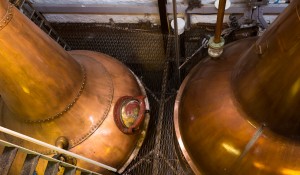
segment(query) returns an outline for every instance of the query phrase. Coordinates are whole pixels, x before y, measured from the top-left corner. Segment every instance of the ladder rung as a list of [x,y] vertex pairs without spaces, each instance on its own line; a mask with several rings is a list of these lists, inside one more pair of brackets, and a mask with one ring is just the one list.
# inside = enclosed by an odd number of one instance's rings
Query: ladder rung
[[56,175],[58,173],[59,169],[59,163],[57,162],[48,162],[45,172],[45,175]]
[[0,173],[1,175],[5,175],[8,174],[9,171],[12,164],[17,153],[18,149],[13,147],[5,147],[1,156],[0,157]]
[[26,158],[24,162],[22,170],[20,174],[23,175],[31,175],[33,174],[35,170],[39,160],[39,156],[37,155],[31,154],[27,154]]

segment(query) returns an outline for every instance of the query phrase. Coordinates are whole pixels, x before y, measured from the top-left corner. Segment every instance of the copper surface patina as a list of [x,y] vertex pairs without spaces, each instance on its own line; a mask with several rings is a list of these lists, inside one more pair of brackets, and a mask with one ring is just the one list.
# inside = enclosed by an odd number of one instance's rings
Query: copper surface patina
[[175,103],[174,118],[177,141],[186,161],[196,175],[293,175],[300,174],[300,85],[300,1],[294,0],[260,38],[253,38],[237,41],[226,46],[223,55],[217,60],[208,60],[203,63],[196,65],[186,78],[181,86]]
[[[0,92],[1,96],[0,109],[0,125],[42,141],[55,145],[57,139],[62,137],[66,140],[58,144],[73,152],[116,168],[121,173],[137,153],[145,136],[148,124],[149,116],[145,111],[149,109],[147,98],[143,99],[147,104],[139,119],[139,126],[134,126],[137,131],[131,134],[124,134],[117,126],[113,117],[113,110],[118,99],[124,96],[147,96],[140,82],[128,68],[115,59],[103,54],[89,51],[71,51],[67,52],[9,3],[5,0],[0,0]],[[46,154],[53,154],[52,151],[15,138],[2,134],[1,138],[24,147]],[[84,168],[105,174],[110,173],[103,169],[90,165],[78,160],[77,165]]]

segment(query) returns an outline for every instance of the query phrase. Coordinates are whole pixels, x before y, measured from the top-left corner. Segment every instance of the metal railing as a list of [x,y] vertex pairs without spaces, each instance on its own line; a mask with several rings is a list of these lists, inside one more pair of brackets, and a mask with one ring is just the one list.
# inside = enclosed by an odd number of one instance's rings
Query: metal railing
[[[76,170],[81,172],[81,174],[86,175],[100,175],[100,174],[71,164],[40,153],[36,152],[15,144],[2,140],[0,140],[0,145],[4,146],[4,150],[0,158],[0,174],[3,175],[8,174],[18,150],[27,154],[20,174],[33,174],[36,168],[39,159],[43,159],[48,161],[48,163],[44,174],[57,174],[60,166],[65,168],[65,175],[67,170],[71,174],[76,173]],[[57,147],[49,144],[19,133],[0,126],[0,132],[7,134],[32,143],[54,151],[58,154],[62,154],[76,159],[76,160],[80,160],[95,166],[103,168],[113,172],[117,172],[117,169],[82,156],[66,150]]]

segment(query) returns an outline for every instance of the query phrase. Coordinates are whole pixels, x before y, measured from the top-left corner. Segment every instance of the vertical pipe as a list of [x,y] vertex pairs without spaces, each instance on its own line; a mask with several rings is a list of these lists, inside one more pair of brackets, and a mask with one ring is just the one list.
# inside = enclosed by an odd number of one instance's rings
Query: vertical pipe
[[166,0],[158,0],[159,14],[160,16],[161,30],[163,34],[168,34],[169,32],[169,22],[167,17],[166,4]]
[[215,43],[220,43],[221,41],[221,36],[223,21],[225,10],[226,0],[220,0],[219,3],[218,9],[217,20],[215,31],[215,35],[214,40]]
[[177,14],[177,7],[176,0],[172,0],[173,8],[174,27],[175,41],[175,55],[176,65],[178,73],[178,86],[180,85],[181,77],[181,73],[179,68],[180,66],[180,45],[178,31]]

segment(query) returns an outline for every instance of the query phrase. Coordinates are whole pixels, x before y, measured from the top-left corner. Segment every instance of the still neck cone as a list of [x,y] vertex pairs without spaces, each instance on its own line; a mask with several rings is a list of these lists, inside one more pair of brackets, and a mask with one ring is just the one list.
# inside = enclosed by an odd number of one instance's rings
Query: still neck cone
[[300,1],[294,0],[262,36],[257,41],[253,47],[246,52],[236,66],[232,81],[235,93],[241,105],[251,118],[253,122],[259,125],[263,124],[270,128],[274,132],[288,138],[299,139],[300,137],[300,73],[299,69],[300,65],[300,36]]
[[56,116],[67,108],[79,93],[82,82],[83,75],[81,67],[70,55],[53,40],[37,27],[28,22],[28,19],[17,11],[11,4],[4,0],[0,0],[0,15],[2,27],[0,31],[0,68],[0,90],[1,98],[10,110],[23,120],[35,121],[38,120],[44,120]]

